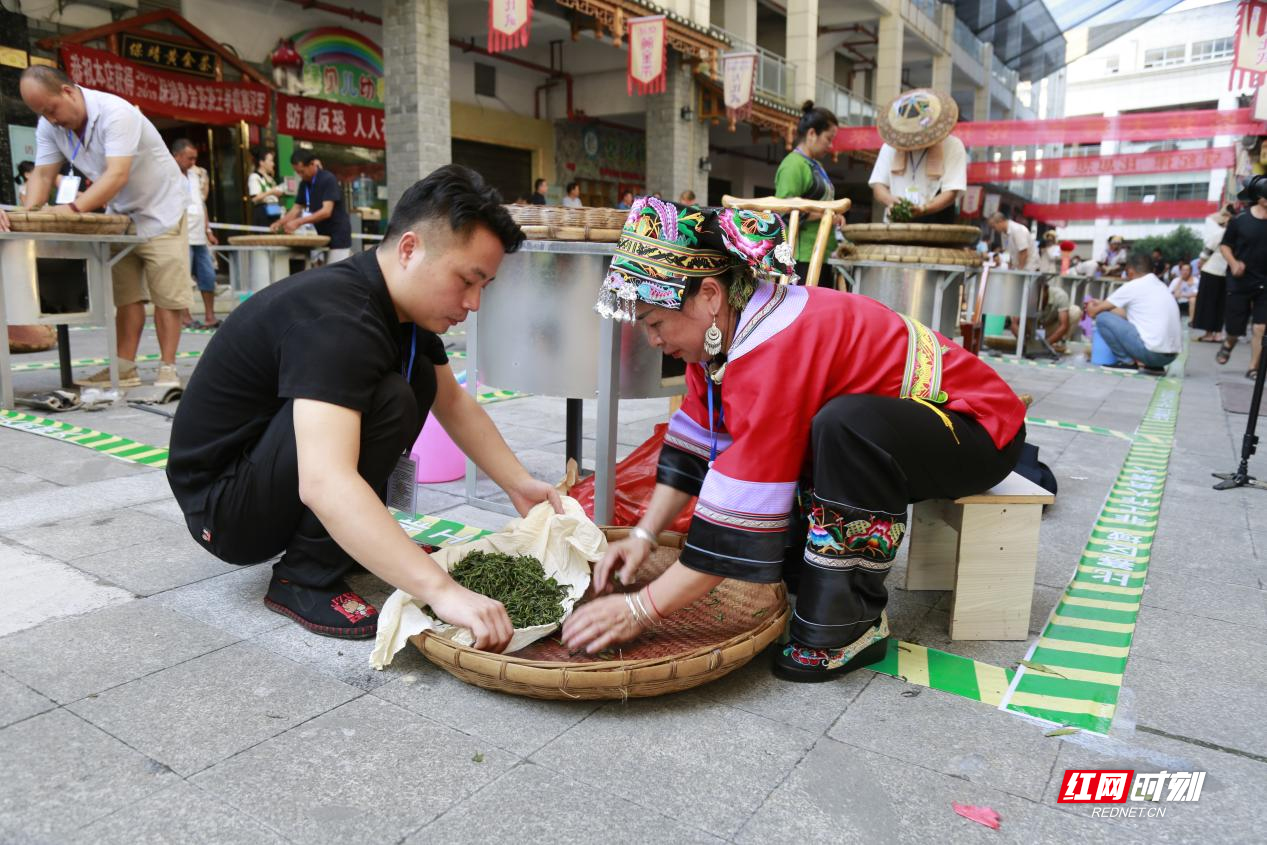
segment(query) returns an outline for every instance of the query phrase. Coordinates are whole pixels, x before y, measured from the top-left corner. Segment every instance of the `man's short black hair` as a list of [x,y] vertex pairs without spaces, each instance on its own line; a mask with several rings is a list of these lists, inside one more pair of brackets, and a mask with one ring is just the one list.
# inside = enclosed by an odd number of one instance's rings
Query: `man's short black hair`
[[1127,266],[1135,271],[1140,275],[1146,275],[1152,273],[1153,269],[1153,260],[1150,253],[1146,253],[1142,251],[1137,250],[1130,252],[1126,260]]
[[571,193],[574,188],[578,187],[578,182],[574,181],[566,183],[565,190],[567,193]]
[[440,167],[405,191],[393,211],[382,244],[393,244],[406,232],[428,222],[446,222],[450,231],[464,239],[477,223],[486,226],[501,242],[506,253],[514,253],[526,237],[503,205],[502,197],[496,189],[486,183],[479,173],[462,165],[451,164]]
[[291,165],[302,164],[306,166],[312,163],[317,157],[316,152],[310,149],[298,148],[292,153],[291,160]]
[[533,188],[534,192],[540,192],[541,188],[546,184],[547,180],[543,178],[537,178],[534,182]]

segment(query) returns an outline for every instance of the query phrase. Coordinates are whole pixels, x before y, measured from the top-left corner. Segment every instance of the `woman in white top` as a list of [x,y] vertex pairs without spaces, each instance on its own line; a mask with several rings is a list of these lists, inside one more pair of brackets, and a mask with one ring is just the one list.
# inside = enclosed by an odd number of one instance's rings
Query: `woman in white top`
[[1190,312],[1190,304],[1198,297],[1198,283],[1192,272],[1192,264],[1186,261],[1176,263],[1177,275],[1169,284],[1169,290],[1179,304],[1181,316],[1188,316]]
[[1190,326],[1205,332],[1197,339],[1202,342],[1222,343],[1226,297],[1226,281],[1227,263],[1219,248],[1226,227],[1234,209],[1229,205],[1206,219],[1203,234],[1205,248],[1200,266],[1200,282],[1195,306],[1192,310]]
[[252,203],[252,226],[268,226],[280,218],[282,213],[280,199],[284,192],[284,188],[274,182],[275,164],[274,152],[262,148],[254,148],[251,153],[256,165],[248,180],[248,194]]

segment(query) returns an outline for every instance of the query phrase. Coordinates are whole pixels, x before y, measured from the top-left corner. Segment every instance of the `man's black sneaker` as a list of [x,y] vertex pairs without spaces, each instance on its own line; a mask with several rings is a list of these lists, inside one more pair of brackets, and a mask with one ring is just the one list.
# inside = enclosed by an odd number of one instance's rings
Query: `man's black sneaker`
[[1106,368],[1111,369],[1136,370],[1139,366],[1133,362],[1119,362],[1121,361],[1108,364],[1100,365]]
[[312,588],[301,586],[291,581],[274,576],[269,586],[264,602],[269,609],[288,617],[309,630],[320,635],[349,639],[364,639],[376,636],[379,611],[367,601],[351,590],[342,579],[325,588]]
[[1138,369],[1138,373],[1155,376],[1164,376],[1168,373],[1166,368],[1159,368],[1140,366]]

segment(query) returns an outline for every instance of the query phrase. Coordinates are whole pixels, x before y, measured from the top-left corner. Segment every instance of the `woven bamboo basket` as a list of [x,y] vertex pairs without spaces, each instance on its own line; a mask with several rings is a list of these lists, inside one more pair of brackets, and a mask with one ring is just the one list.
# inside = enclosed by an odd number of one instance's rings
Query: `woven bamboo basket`
[[132,225],[130,218],[126,215],[86,213],[56,213],[45,211],[12,211],[6,212],[13,232],[99,235],[121,235],[129,232]]
[[850,257],[856,260],[879,261],[895,263],[911,263],[978,267],[981,263],[981,257],[975,250],[938,247],[894,244],[870,244],[864,243],[856,245]]
[[[615,699],[656,696],[686,690],[720,678],[749,661],[782,634],[790,614],[784,584],[755,584],[726,579],[711,593],[671,616],[664,625],[599,655],[570,654],[556,633],[510,656],[480,651],[425,632],[410,639],[426,658],[462,680],[487,689],[539,699],[574,700]],[[685,538],[680,534],[666,531],[659,536],[660,547],[646,563],[631,590],[639,589],[675,562]],[[628,528],[606,528],[609,541],[627,537]]]
[[522,225],[521,229],[529,240],[555,240],[568,241],[617,242],[622,230],[618,228],[599,228],[587,226],[566,226]]
[[514,221],[521,226],[553,226],[562,224],[562,208],[555,206],[524,204],[526,205],[510,204],[504,206]]
[[980,231],[976,226],[917,223],[875,223],[871,224],[853,224],[843,227],[846,238],[857,244],[900,244],[961,247],[975,245],[980,237]]
[[236,246],[283,246],[300,249],[313,249],[326,246],[330,240],[329,236],[315,235],[281,234],[274,235],[245,235],[230,237],[229,244]]

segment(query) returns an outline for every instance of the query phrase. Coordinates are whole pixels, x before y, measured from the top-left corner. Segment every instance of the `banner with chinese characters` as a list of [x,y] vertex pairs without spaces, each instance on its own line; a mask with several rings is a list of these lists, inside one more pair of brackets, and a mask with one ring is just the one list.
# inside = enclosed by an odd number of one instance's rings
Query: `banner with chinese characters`
[[262,125],[268,125],[270,113],[270,90],[258,84],[206,81],[142,67],[108,52],[65,43],[61,48],[62,63],[67,74],[77,83],[89,88],[106,91],[128,100],[149,114],[214,125],[233,125],[241,121]]
[[278,93],[278,133],[304,139],[346,145],[384,149],[386,145],[384,128],[385,114],[382,110],[287,95]]
[[528,45],[533,8],[532,0],[489,0],[489,23],[488,50],[491,54]]
[[1267,77],[1267,0],[1240,0],[1237,12],[1237,28],[1234,40],[1234,57],[1229,79],[1229,89],[1236,90],[1243,88],[1260,88]]
[[211,50],[188,47],[130,33],[122,33],[120,37],[119,51],[121,56],[133,62],[165,70],[170,70],[215,79],[218,56]]
[[1113,155],[1046,159],[1031,159],[1021,162],[981,162],[968,164],[968,181],[975,184],[1018,180],[1071,178],[1104,175],[1118,175],[1198,171],[1235,166],[1235,149],[1231,147],[1211,148]]
[[628,66],[627,93],[643,95],[661,93],[666,90],[667,72],[666,18],[663,14],[628,19]]
[[[1264,123],[1253,119],[1248,108],[1229,110],[1204,110],[1136,113],[1111,116],[1096,115],[1039,120],[991,121],[960,121],[953,132],[968,147],[1099,143],[1105,140],[1147,141],[1165,139],[1209,138],[1220,135],[1236,136],[1264,134]],[[841,126],[834,137],[833,151],[880,149],[882,142],[874,126],[850,127]]]
[[1197,221],[1219,210],[1219,203],[1202,200],[1168,200],[1153,202],[1068,203],[1044,205],[1030,203],[1023,206],[1023,215],[1054,225],[1062,225],[1070,221],[1091,220],[1102,218],[1121,220],[1184,219]]
[[738,121],[747,119],[751,110],[755,81],[757,54],[753,52],[725,54],[722,59],[724,87],[723,97],[727,112],[727,117],[732,131]]

